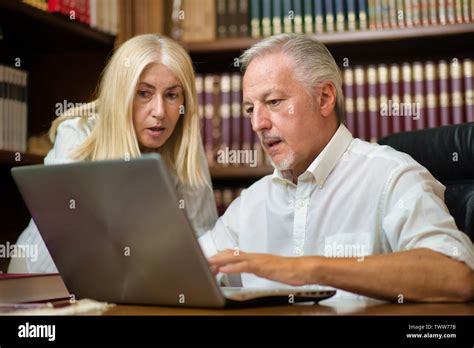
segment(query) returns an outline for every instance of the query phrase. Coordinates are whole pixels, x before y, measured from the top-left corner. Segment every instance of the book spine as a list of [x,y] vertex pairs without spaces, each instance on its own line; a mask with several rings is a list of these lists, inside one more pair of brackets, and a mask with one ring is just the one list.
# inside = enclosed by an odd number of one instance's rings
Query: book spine
[[262,0],[262,34],[264,37],[268,37],[272,35],[271,21],[272,17],[271,8],[271,0]]
[[396,3],[397,10],[396,8],[397,21],[398,27],[402,28],[406,26],[405,21],[405,17],[404,0],[397,0],[397,5]]
[[357,129],[358,137],[364,140],[368,140],[367,126],[366,117],[367,106],[366,105],[367,96],[366,89],[365,72],[363,66],[356,66],[354,72],[355,81],[356,101],[356,125]]
[[238,18],[239,20],[238,11],[238,1],[236,0],[227,0],[227,7],[228,29],[229,37],[238,37],[239,33],[239,27]]
[[436,72],[436,68],[434,62],[428,61],[425,64],[425,70],[426,92],[426,104],[427,126],[429,128],[433,128],[439,126],[440,124],[438,112],[438,92],[436,86],[437,77]]
[[294,32],[298,34],[302,34],[304,31],[303,22],[303,18],[304,14],[303,13],[302,0],[293,0],[294,21]]
[[254,38],[258,38],[262,37],[261,24],[261,12],[260,1],[258,0],[250,0],[250,5],[251,27],[251,36]]
[[304,32],[308,34],[313,33],[314,33],[314,22],[313,15],[312,0],[304,0],[303,6],[304,20]]
[[[413,101],[412,96],[414,92],[412,88],[412,69],[410,63],[404,63],[402,64],[403,98],[403,105],[412,105]],[[412,116],[403,114],[400,112],[400,116],[403,117],[404,123],[403,122],[404,127],[404,131],[413,131],[413,125]]]
[[197,110],[198,110],[199,121],[200,125],[201,137],[204,144],[205,141],[205,135],[204,114],[205,103],[204,100],[204,80],[202,75],[200,74],[196,74],[195,81],[198,106]]
[[206,156],[209,166],[213,166],[215,161],[214,160],[213,129],[213,119],[215,111],[214,110],[214,92],[213,94],[214,86],[214,75],[206,75],[204,78],[205,113],[205,140],[204,144],[205,148]]
[[[415,105],[414,103],[415,108],[412,108],[412,118],[416,123],[416,129],[419,130],[426,128],[426,121],[425,102],[424,95],[425,97],[424,84],[424,79],[423,66],[421,62],[413,62],[413,71],[414,91],[415,95],[414,99]],[[415,115],[415,110],[418,110],[419,114]]]
[[390,120],[395,117],[392,112],[391,107],[392,104],[389,100],[389,74],[388,67],[384,64],[380,64],[378,67],[379,94],[380,110],[386,109],[385,115],[381,113],[383,117],[381,117],[381,132],[380,136],[383,137],[391,133],[391,124]]
[[[373,65],[369,65],[367,68],[367,75],[368,95],[369,133],[370,141],[374,141],[378,138],[379,134],[379,129],[378,125],[379,117],[379,109],[377,85],[378,84],[377,73],[377,68]],[[388,117],[382,117],[381,122],[382,136],[383,134],[384,125],[388,122]]]
[[352,68],[348,67],[344,69],[343,77],[344,81],[344,85],[345,107],[346,125],[349,130],[353,135],[355,137],[357,137],[357,131],[355,125],[355,104],[354,81],[354,73]]
[[335,10],[336,26],[336,30],[337,32],[341,32],[345,31],[345,17],[344,6],[344,2],[340,1],[336,1],[335,4]]
[[390,9],[389,0],[381,0],[381,4],[382,8],[381,7],[382,17],[382,27],[385,29],[389,29],[391,25],[390,24]]
[[[348,0],[347,3],[347,30],[350,31],[355,31],[357,28],[356,13],[357,15],[356,8],[356,0]],[[359,22],[360,24],[360,19]]]
[[[376,0],[368,0],[368,25],[370,30],[374,30],[377,29],[376,6]],[[359,4],[359,9],[360,7],[360,2]]]
[[471,22],[470,13],[470,8],[469,4],[470,0],[463,0],[463,20],[466,24],[467,23]]
[[240,150],[242,146],[242,114],[241,103],[242,99],[241,92],[241,77],[239,73],[233,73],[231,76],[231,102],[232,132],[232,150]]
[[[229,149],[232,143],[231,136],[231,78],[229,74],[225,73],[221,75],[220,82],[221,103],[220,104],[221,137],[220,148],[226,150],[224,149]],[[220,164],[225,166],[228,165],[228,161],[224,161],[224,162]]]
[[461,63],[456,60],[450,63],[450,68],[451,90],[451,99],[453,122],[454,124],[458,124],[463,123],[463,102],[462,85],[461,70],[462,72]]
[[238,4],[239,12],[239,21],[238,19],[239,27],[239,36],[242,37],[248,37],[249,35],[249,28],[248,19],[249,13],[248,4],[248,0],[239,0]]
[[413,17],[413,9],[412,0],[404,0],[405,16],[405,23],[408,28],[410,28],[414,26]]
[[272,7],[272,30],[273,34],[280,34],[283,32],[282,23],[282,6],[281,0],[273,0]]
[[[400,75],[400,67],[396,64],[390,64],[390,76],[389,81],[390,79],[391,99],[392,105],[397,105],[399,108],[401,101]],[[392,129],[393,133],[397,133],[401,132],[403,128],[402,125],[402,119],[399,114],[398,116],[392,118]]]
[[335,31],[335,14],[334,10],[333,1],[331,0],[325,0],[324,4],[325,6],[324,11],[325,9],[325,16],[326,32],[331,33]]
[[293,33],[294,31],[293,27],[294,23],[294,11],[292,7],[292,0],[282,0],[283,2],[283,29],[284,33]]
[[438,16],[439,24],[444,25],[447,23],[447,19],[446,4],[445,0],[439,0],[437,1],[438,7]]
[[222,122],[221,111],[221,89],[220,91],[221,83],[220,85],[221,76],[217,74],[213,74],[213,109],[214,113],[212,117],[212,142],[213,150],[212,152],[214,163],[216,163],[217,153],[222,142],[222,137],[221,126]]
[[455,24],[456,22],[455,9],[455,5],[454,0],[445,0],[446,2],[446,11],[447,23],[451,24]]
[[465,99],[465,103],[464,101],[465,106],[466,122],[474,122],[474,65],[472,59],[465,59],[463,62],[463,73],[464,81]]
[[429,9],[429,19],[430,17],[429,23],[432,25],[439,25],[438,16],[438,8],[437,1],[429,1],[429,5],[428,3]]
[[420,0],[412,0],[412,11],[413,25],[416,26],[420,26],[421,24],[421,12],[420,14],[421,5]]
[[227,26],[226,22],[227,22],[226,14],[227,8],[226,4],[226,0],[216,0],[216,9],[217,37],[220,38],[224,38],[228,37]]
[[441,126],[451,124],[450,113],[451,113],[450,106],[449,80],[449,75],[448,66],[447,62],[442,60],[438,64],[438,71],[439,81],[438,79],[439,87],[439,101],[440,109],[439,107]]
[[420,0],[420,10],[421,24],[424,26],[429,26],[430,24],[430,13],[429,9],[430,5],[429,6],[428,0]]
[[367,0],[358,0],[358,25],[360,30],[367,30],[369,26],[368,15],[368,7]]
[[455,0],[455,11],[456,23],[463,23],[463,7],[462,0]]
[[390,26],[392,28],[398,28],[397,8],[396,4],[396,0],[389,0],[389,8]]
[[383,0],[375,0],[375,19],[376,29],[383,29],[383,13],[382,15],[383,9]]
[[316,34],[320,34],[324,32],[324,14],[323,1],[321,0],[314,0],[313,2],[314,14],[315,28],[315,32]]

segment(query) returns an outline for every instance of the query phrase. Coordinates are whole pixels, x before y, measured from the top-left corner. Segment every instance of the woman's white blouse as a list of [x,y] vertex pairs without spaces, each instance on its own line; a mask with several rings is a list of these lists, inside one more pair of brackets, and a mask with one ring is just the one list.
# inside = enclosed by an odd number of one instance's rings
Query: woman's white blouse
[[[198,236],[213,228],[217,219],[217,211],[211,186],[195,189],[186,185],[180,184],[176,178],[176,191],[179,198],[184,200],[187,214]],[[49,152],[43,161],[45,165],[70,163],[74,161],[69,158],[71,151],[73,150],[85,140],[90,133],[95,122],[95,118],[91,116],[87,122],[79,124],[80,117],[76,117],[65,121],[61,123],[57,130],[54,146]],[[19,237],[16,245],[28,245],[33,246],[37,245],[38,254],[38,258],[12,258],[9,268],[9,273],[48,273],[57,272],[57,269],[33,220],[31,219],[29,224]],[[202,144],[199,150],[202,169],[209,183],[210,183],[210,176]]]

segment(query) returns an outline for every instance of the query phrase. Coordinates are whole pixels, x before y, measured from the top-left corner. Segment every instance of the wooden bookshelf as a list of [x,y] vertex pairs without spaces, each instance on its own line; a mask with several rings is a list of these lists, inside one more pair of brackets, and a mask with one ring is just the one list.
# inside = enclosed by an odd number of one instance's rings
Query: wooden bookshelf
[[[330,48],[337,45],[376,43],[398,42],[405,44],[414,40],[430,40],[434,39],[438,42],[441,40],[450,40],[453,36],[457,39],[462,38],[466,42],[474,42],[474,23],[467,23],[463,24],[452,24],[441,26],[432,26],[409,28],[358,31],[346,32],[326,33],[318,35],[312,34],[310,35]],[[212,42],[186,43],[182,43],[185,48],[192,54],[197,53],[204,53],[234,51],[241,51],[260,41],[262,39],[250,38],[230,38],[226,39],[222,39]]]
[[45,50],[84,49],[84,47],[111,47],[114,43],[115,37],[92,28],[78,21],[72,20],[63,15],[50,13],[39,9],[17,0],[0,0],[0,17],[1,21],[3,38],[8,44],[19,45],[24,45],[28,43],[29,48]]

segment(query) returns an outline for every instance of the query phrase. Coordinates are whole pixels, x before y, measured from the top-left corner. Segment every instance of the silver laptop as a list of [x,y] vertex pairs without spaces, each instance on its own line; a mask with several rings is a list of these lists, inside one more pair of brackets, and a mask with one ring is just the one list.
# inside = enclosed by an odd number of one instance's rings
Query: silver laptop
[[240,305],[263,305],[314,302],[331,297],[336,290],[328,289],[311,290],[299,288],[263,289],[235,288],[220,287],[212,274],[186,213],[182,208],[163,160],[158,154],[149,154],[136,159],[83,162],[48,166],[38,165],[12,168],[12,175],[52,257],[69,291],[77,298],[88,298],[115,303],[199,307],[222,307]]

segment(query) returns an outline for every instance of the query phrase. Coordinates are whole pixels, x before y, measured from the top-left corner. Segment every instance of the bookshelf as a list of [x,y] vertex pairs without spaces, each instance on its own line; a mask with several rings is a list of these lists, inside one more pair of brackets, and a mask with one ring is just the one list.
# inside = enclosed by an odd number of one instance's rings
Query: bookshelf
[[[376,45],[381,43],[385,46],[389,41],[391,46],[404,45],[408,43],[419,42],[420,39],[426,42],[435,41],[439,44],[441,42],[445,44],[454,39],[461,40],[465,43],[474,41],[474,23],[462,23],[436,27],[427,27],[388,29],[375,31],[369,30],[359,31],[316,34],[308,34],[324,44],[330,49],[338,45],[345,45],[349,44],[353,45],[368,44]],[[214,41],[206,42],[194,42],[190,43],[182,42],[183,46],[192,54],[208,54],[214,52],[218,53],[225,52],[237,52],[242,51],[259,41],[259,39],[249,38],[238,38],[218,39]]]
[[[326,45],[334,57],[342,72],[349,66],[355,78],[355,68],[363,72],[365,81],[359,84],[355,82],[353,87],[354,95],[364,90],[363,97],[368,105],[369,95],[375,90],[384,92],[375,96],[380,99],[384,96],[391,97],[394,89],[399,91],[400,100],[404,101],[406,89],[403,79],[397,86],[389,79],[384,86],[378,75],[385,69],[391,74],[391,66],[398,66],[401,79],[403,63],[410,63],[412,77],[408,84],[412,87],[408,90],[415,102],[420,94],[424,95],[425,104],[430,93],[438,94],[437,99],[444,91],[454,95],[454,89],[467,87],[467,80],[463,76],[457,81],[446,79],[447,89],[442,91],[439,88],[438,70],[440,61],[446,61],[449,70],[451,61],[455,59],[461,63],[463,70],[474,58],[474,10],[474,1],[459,0],[444,8],[437,2],[428,2],[424,0],[377,1],[369,0],[323,0],[316,2],[303,0],[290,2],[296,15],[300,14],[305,18],[301,8],[297,9],[295,4],[312,7],[318,3],[323,4],[321,24],[322,29],[317,30],[316,19],[317,13],[313,12],[313,30],[305,34],[314,38]],[[242,52],[265,37],[265,23],[270,23],[271,30],[267,28],[267,34],[275,29],[274,25],[275,17],[282,16],[276,21],[285,24],[285,11],[275,15],[275,4],[286,4],[279,0],[250,0],[247,8],[243,11],[248,11],[248,35],[233,34],[230,27],[235,24],[230,8],[221,10],[231,2],[240,3],[245,0],[217,0],[215,38],[210,40],[208,36],[202,40],[181,41],[182,45],[188,50],[195,65],[197,74],[202,76],[203,80],[209,75],[223,75],[239,73],[239,68],[232,65]],[[265,164],[261,167],[251,168],[247,166],[237,167],[210,167],[214,188],[225,190],[240,185],[244,187],[272,172],[272,168]],[[409,125],[414,131],[419,125],[412,121],[386,124],[386,119],[378,118],[378,138],[392,132],[407,130]],[[435,113],[442,122],[458,122],[462,118],[453,116],[451,106],[443,110],[435,110],[425,105],[426,116]],[[328,9],[327,4],[333,2],[334,26],[332,30],[327,30]],[[349,17],[350,6],[356,6],[354,27],[349,30]],[[259,38],[252,37],[254,13],[260,24],[257,28]],[[376,85],[368,82],[368,71],[370,67],[377,75]],[[424,119],[422,127],[431,127],[437,125],[432,119]],[[338,14],[343,14],[343,31],[337,28]],[[359,22],[361,7],[367,16],[365,25]],[[432,68],[436,71],[434,79],[429,79],[426,72]],[[180,24],[168,17],[169,27],[174,28]],[[425,79],[420,83],[420,79],[415,77],[421,68]],[[365,131],[366,140],[372,140],[372,129]],[[202,99],[207,108],[206,99],[208,94],[204,90]],[[351,114],[352,119],[360,117],[357,110]],[[252,5],[260,2],[260,9],[255,10]],[[219,17],[224,28],[224,35],[220,30]],[[378,112],[370,111],[371,120]],[[219,2],[228,4],[219,9]],[[400,8],[403,9],[403,17],[400,21]],[[397,11],[393,11],[393,6],[397,6]],[[195,16],[203,16],[198,11]],[[368,106],[365,113],[369,117]],[[207,123],[205,113],[203,123]],[[438,103],[439,109],[444,108]],[[215,201],[222,201],[221,197]],[[251,147],[255,146],[252,140]],[[365,8],[360,6],[365,3]]]
[[[57,105],[65,101],[73,103],[89,101],[93,99],[98,79],[115,44],[115,36],[95,29],[77,20],[72,20],[60,14],[47,12],[31,6],[18,0],[0,0],[0,64],[25,71],[28,75],[27,94],[26,104],[28,109],[27,128],[27,136],[38,136],[46,133],[55,117]],[[44,156],[37,155],[24,151],[0,150],[0,217],[3,222],[0,227],[0,243],[4,244],[6,240],[14,243],[19,235],[29,222],[30,216],[10,173],[12,166],[42,164]],[[0,271],[6,271],[9,260],[0,258]]]

